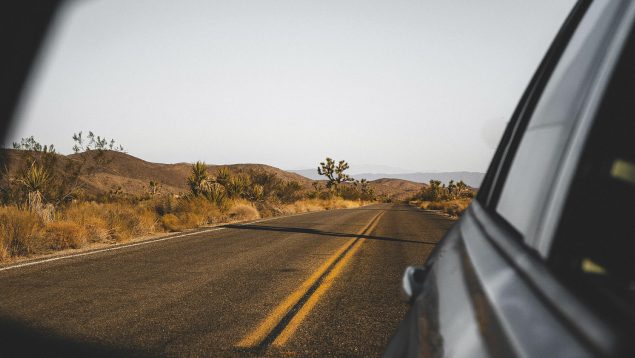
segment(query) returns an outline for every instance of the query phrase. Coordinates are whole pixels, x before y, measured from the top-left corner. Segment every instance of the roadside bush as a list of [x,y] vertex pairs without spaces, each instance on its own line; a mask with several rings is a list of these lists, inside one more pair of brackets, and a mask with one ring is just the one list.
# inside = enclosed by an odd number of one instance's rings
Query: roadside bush
[[129,205],[115,204],[106,204],[106,220],[111,239],[117,242],[122,242],[127,241],[136,236],[148,234],[154,231],[154,218],[151,213],[146,213],[144,208],[135,208]]
[[44,224],[41,218],[36,215],[29,212],[18,209],[17,207],[10,206],[8,207],[0,207],[0,259],[6,259],[10,257],[27,255],[36,252],[37,250]]
[[196,228],[200,226],[205,225],[207,222],[206,218],[198,213],[194,212],[186,212],[179,214],[178,218],[179,218],[181,226],[185,229],[190,228]]
[[181,231],[183,228],[179,219],[176,215],[172,214],[167,214],[162,217],[162,224],[166,231]]
[[422,201],[419,205],[421,209],[428,210],[439,210],[453,217],[457,217],[461,215],[469,205],[472,199],[455,199],[457,200],[443,201]]
[[[225,207],[219,208],[214,202],[202,197],[192,197],[188,198],[184,198],[180,200],[174,213],[180,218],[184,224],[189,223],[195,224],[197,226],[216,223],[222,221],[223,217],[222,210],[227,208]],[[228,201],[225,205],[231,205]]]
[[279,210],[281,214],[289,214],[337,209],[358,207],[365,204],[366,202],[346,200],[339,197],[333,197],[326,199],[305,199],[294,202],[294,203],[281,206]]
[[260,215],[257,209],[250,203],[246,201],[236,201],[229,211],[229,217],[233,220],[239,221],[242,220],[255,220],[260,218]]
[[86,231],[87,241],[94,242],[114,241],[119,242],[128,240],[132,237],[151,233],[157,231],[157,226],[158,218],[153,208],[149,205],[133,204],[122,202],[104,204],[92,202],[88,203],[78,203],[70,205],[61,211],[60,215],[64,220],[71,221],[83,227]]
[[92,243],[99,242],[104,242],[108,240],[110,236],[106,221],[100,217],[92,217],[84,219],[83,223],[86,233],[87,241]]
[[345,208],[352,208],[361,206],[363,203],[360,201],[356,201],[346,200],[338,197],[334,197],[327,200],[323,201],[323,204],[326,210],[340,209]]
[[319,203],[322,201],[315,199],[307,199],[303,200],[300,200],[292,204],[286,205],[282,210],[285,214],[301,213],[306,212],[321,211],[326,210],[324,206]]
[[104,208],[105,204],[99,204],[93,202],[89,203],[78,203],[72,204],[60,212],[61,219],[74,222],[84,227],[86,231],[87,242],[103,242],[108,240],[110,236],[108,226],[104,216],[105,211]]
[[83,227],[74,222],[68,221],[58,221],[56,222],[51,222],[46,226],[43,237],[43,244],[47,250],[61,250],[71,248],[75,249],[80,248],[87,242],[86,231]]
[[158,216],[162,216],[167,214],[174,213],[176,210],[178,202],[178,199],[170,195],[161,196],[154,199],[149,202],[149,205],[153,207],[154,210]]

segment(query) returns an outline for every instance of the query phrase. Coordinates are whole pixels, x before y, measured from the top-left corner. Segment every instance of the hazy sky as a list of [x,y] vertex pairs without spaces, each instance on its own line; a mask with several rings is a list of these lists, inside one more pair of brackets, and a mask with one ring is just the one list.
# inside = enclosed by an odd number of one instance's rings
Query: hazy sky
[[73,131],[90,131],[119,140],[128,153],[152,162],[265,163],[288,169],[312,168],[327,155],[348,160],[352,164],[369,163],[422,171],[485,170],[507,119],[552,39],[573,4],[573,0],[465,0],[398,0],[228,1],[188,0],[86,0],[78,2],[62,15],[39,70],[9,141],[32,135],[43,143],[54,143],[62,153],[71,152]]

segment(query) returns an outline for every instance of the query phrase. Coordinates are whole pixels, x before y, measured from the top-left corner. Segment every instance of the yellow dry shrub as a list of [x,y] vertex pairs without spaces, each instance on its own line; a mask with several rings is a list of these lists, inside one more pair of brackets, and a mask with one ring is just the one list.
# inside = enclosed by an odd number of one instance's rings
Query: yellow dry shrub
[[110,235],[106,222],[103,218],[99,217],[92,217],[86,219],[83,223],[87,236],[87,240],[94,243],[99,242],[105,242],[109,239]]
[[139,219],[139,221],[137,229],[137,233],[144,234],[149,234],[157,231],[158,218],[156,213],[147,208],[139,207],[135,209]]
[[203,225],[204,221],[203,217],[194,213],[179,213],[179,216],[172,214],[167,214],[162,217],[161,221],[163,226],[166,231],[182,231],[186,229],[195,228]]
[[453,217],[457,217],[461,215],[469,205],[471,203],[471,199],[466,198],[462,199],[458,199],[447,201],[422,201],[419,205],[419,207],[425,210],[439,210]]
[[157,216],[152,209],[148,207],[124,203],[109,203],[105,204],[92,202],[90,203],[79,203],[73,204],[63,210],[61,215],[65,220],[74,222],[80,225],[86,230],[88,241],[94,242],[113,241],[121,242],[129,240],[133,237],[148,234],[156,231]]
[[176,215],[172,214],[167,214],[162,217],[162,224],[166,231],[181,231],[183,228],[181,224],[180,220]]
[[183,228],[195,228],[205,224],[206,222],[206,218],[198,213],[192,212],[187,212],[183,213],[180,213],[178,217]]
[[181,231],[185,229],[195,228],[203,225],[215,223],[222,221],[224,217],[219,208],[212,202],[203,197],[192,197],[180,199],[174,206],[173,212],[164,214],[161,218],[161,223],[164,229],[168,231]]
[[43,238],[43,243],[46,249],[53,250],[61,250],[71,248],[75,249],[80,248],[87,242],[86,234],[86,230],[81,226],[74,222],[68,221],[55,221],[47,224],[45,230]]
[[330,199],[322,200],[322,205],[326,208],[324,209],[328,210],[359,207],[363,204],[361,202],[357,201],[346,200],[338,197],[335,197]]
[[154,231],[154,216],[143,208],[133,207],[132,205],[118,204],[110,204],[106,206],[106,220],[112,239],[119,242],[128,240],[133,237],[147,234]]
[[306,212],[322,211],[326,209],[324,205],[322,205],[323,200],[317,199],[305,199],[303,200],[299,200],[294,203],[285,205],[281,207],[282,213],[287,214],[303,213]]
[[28,255],[37,251],[40,243],[41,234],[44,224],[40,217],[27,211],[21,210],[16,207],[11,206],[7,207],[0,207],[0,261],[10,257]]
[[246,201],[242,200],[237,200],[232,203],[228,212],[229,216],[232,220],[238,221],[247,220],[255,220],[260,218],[260,215],[257,209],[250,203]]
[[60,216],[66,220],[71,221],[83,226],[86,231],[87,241],[92,242],[106,242],[110,237],[110,233],[106,219],[104,205],[95,203],[76,203],[69,206],[60,212]]
[[196,227],[207,224],[211,224],[223,221],[224,218],[220,210],[215,203],[203,197],[196,197],[181,200],[177,206],[177,210],[175,214],[180,218],[183,225],[190,227]]
[[364,204],[364,202],[347,200],[336,197],[335,198],[325,199],[307,199],[299,200],[293,203],[284,205],[278,207],[280,214],[291,214],[309,212],[328,210],[347,208],[353,208],[358,207]]

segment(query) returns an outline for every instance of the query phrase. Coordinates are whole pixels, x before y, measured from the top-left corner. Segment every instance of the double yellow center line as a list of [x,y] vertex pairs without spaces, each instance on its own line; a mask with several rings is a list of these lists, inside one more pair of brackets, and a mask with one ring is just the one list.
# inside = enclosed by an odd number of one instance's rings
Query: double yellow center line
[[241,348],[251,348],[262,349],[271,345],[276,346],[283,346],[295,332],[301,323],[332,284],[336,278],[358,250],[366,239],[364,236],[369,235],[375,228],[385,211],[381,211],[372,218],[370,222],[326,260],[319,268],[292,293],[284,300],[252,331],[236,345]]

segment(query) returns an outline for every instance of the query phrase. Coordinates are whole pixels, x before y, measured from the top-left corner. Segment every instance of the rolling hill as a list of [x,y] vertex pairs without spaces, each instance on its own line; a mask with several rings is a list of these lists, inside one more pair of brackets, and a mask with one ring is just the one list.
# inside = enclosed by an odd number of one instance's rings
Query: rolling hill
[[[140,195],[146,193],[150,181],[158,182],[161,186],[161,192],[175,194],[187,192],[186,178],[190,175],[191,163],[181,163],[169,164],[148,162],[141,159],[125,153],[108,151],[106,163],[89,176],[79,178],[85,183],[87,194],[98,194],[118,189],[127,194]],[[285,171],[275,167],[263,164],[229,164],[227,165],[207,165],[210,174],[214,175],[222,167],[228,167],[232,172],[259,171],[274,174],[281,180],[298,182],[302,187],[308,190],[312,188],[313,180],[293,172]],[[377,195],[385,195],[396,200],[402,200],[410,197],[426,185],[395,178],[383,178],[369,182]],[[80,162],[85,160],[89,166],[95,164],[90,156],[85,153],[66,155],[57,154],[56,170],[61,175],[70,161]],[[21,164],[22,157],[18,151],[11,149],[2,149],[0,152],[11,174],[15,175]]]

